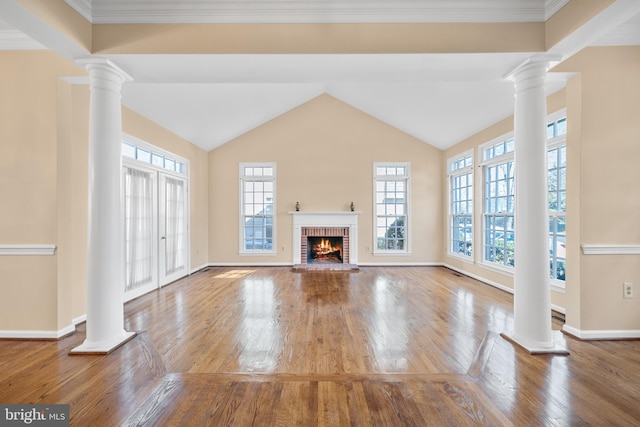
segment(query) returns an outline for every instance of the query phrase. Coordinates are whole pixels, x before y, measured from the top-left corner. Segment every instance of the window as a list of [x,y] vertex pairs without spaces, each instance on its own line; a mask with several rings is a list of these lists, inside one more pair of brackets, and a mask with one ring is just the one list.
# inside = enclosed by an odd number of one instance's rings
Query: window
[[408,203],[410,170],[409,163],[374,163],[374,172],[375,230],[376,241],[374,253],[408,253]]
[[548,147],[548,194],[549,228],[550,270],[551,281],[558,281],[563,285],[565,280],[566,254],[566,131],[566,118],[561,110],[558,119],[550,122],[547,127]]
[[515,188],[514,183],[514,141],[511,133],[482,147],[484,180],[483,235],[483,261],[497,265],[504,268],[514,268],[514,242],[515,238],[514,229]]
[[449,187],[449,252],[455,255],[467,257],[472,257],[473,251],[473,158],[472,153],[465,153],[460,156],[450,159],[448,163]]
[[180,174],[186,174],[185,162],[182,162],[166,154],[162,153],[158,150],[153,150],[143,146],[134,144],[129,141],[122,141],[121,146],[123,156],[129,157],[154,166]]
[[241,197],[241,253],[266,253],[271,254],[275,253],[274,231],[275,191],[276,168],[275,164],[261,164],[245,163],[240,165]]

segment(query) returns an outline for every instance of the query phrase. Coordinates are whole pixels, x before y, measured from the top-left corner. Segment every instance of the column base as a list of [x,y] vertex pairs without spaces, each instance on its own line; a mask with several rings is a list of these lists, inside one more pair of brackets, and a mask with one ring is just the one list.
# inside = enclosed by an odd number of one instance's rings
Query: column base
[[85,340],[81,345],[71,350],[69,354],[72,355],[105,355],[110,353],[126,343],[136,336],[136,332],[127,332],[125,331],[123,335],[115,339],[104,342],[94,343],[89,343]]
[[552,331],[553,344],[547,347],[543,346],[530,345],[529,343],[525,343],[521,340],[515,337],[513,333],[500,333],[501,336],[508,341],[526,350],[529,354],[536,355],[547,354],[568,356],[570,354],[566,347],[566,342],[561,331]]

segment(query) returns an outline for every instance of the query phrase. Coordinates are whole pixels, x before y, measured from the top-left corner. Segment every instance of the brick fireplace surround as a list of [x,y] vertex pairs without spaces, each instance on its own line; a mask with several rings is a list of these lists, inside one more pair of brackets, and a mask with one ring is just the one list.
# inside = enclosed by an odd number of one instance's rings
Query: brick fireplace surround
[[[289,212],[293,217],[293,262],[294,268],[333,269],[357,269],[357,218],[360,212],[297,212]],[[307,264],[307,251],[308,237],[343,237],[343,264]]]
[[349,227],[301,227],[301,234],[300,248],[301,256],[301,264],[307,264],[308,262],[306,255],[308,250],[308,237],[342,237],[342,255],[344,264],[349,264]]

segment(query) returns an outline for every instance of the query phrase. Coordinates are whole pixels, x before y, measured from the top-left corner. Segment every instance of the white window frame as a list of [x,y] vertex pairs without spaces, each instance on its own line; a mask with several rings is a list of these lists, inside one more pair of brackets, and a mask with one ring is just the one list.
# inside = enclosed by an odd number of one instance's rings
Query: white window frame
[[[448,215],[448,255],[456,257],[468,262],[473,262],[474,256],[474,238],[475,234],[474,225],[474,214],[475,210],[474,197],[475,186],[474,161],[474,150],[471,149],[448,159],[447,165],[448,185],[448,206],[449,210]],[[469,217],[470,221],[468,225],[471,232],[471,254],[467,254],[454,251],[454,237],[455,229],[454,224],[456,216],[454,206],[455,198],[453,193],[455,189],[454,186],[454,181],[464,175],[468,175],[468,184],[466,187],[471,193],[465,201],[471,203],[471,210],[465,214],[458,216]],[[462,160],[463,164],[453,170],[454,165],[458,165]],[[465,224],[464,232],[466,233],[467,227]]]
[[[141,148],[151,153],[155,153],[173,161],[182,163],[183,167],[183,171],[177,171],[164,168],[128,155],[121,151],[122,164],[129,167],[157,173],[155,197],[157,199],[155,203],[159,203],[159,193],[158,195],[161,175],[172,176],[184,180],[186,184],[185,193],[185,218],[186,222],[185,263],[186,272],[184,276],[189,274],[191,267],[191,216],[190,193],[190,161],[187,159],[153,145],[137,137],[123,132],[121,140],[122,145],[126,144],[135,148]],[[158,276],[156,280],[158,286],[163,286],[163,276],[158,268]],[[157,226],[160,220],[156,211],[155,226],[158,234]],[[127,296],[127,300],[134,298],[139,295],[133,293]],[[121,191],[124,209],[124,186]],[[158,266],[160,254],[158,254],[158,260],[156,260],[156,269]]]
[[[378,255],[382,256],[389,255],[407,255],[411,253],[410,225],[410,208],[411,194],[410,190],[411,186],[411,173],[410,162],[374,162],[373,167],[373,255]],[[404,181],[405,185],[405,195],[404,216],[405,220],[404,227],[405,234],[404,239],[405,240],[404,249],[378,249],[377,224],[379,216],[377,213],[377,183],[381,181]],[[399,168],[397,167],[405,168],[405,175],[377,175],[377,168]]]
[[[485,160],[485,151],[503,143],[509,141],[513,141],[514,136],[514,132],[512,131],[481,145],[479,151],[480,166],[482,167],[482,218],[481,231],[482,235],[481,242],[481,248],[476,251],[480,264],[485,267],[496,270],[509,275],[513,275],[514,267],[505,264],[498,263],[485,259],[485,253],[487,242],[487,232],[486,225],[489,215],[501,214],[501,212],[488,212],[487,203],[487,169],[493,167],[511,162],[514,169],[515,167],[515,150],[495,156]],[[515,221],[515,187],[513,191],[514,204],[512,212],[506,211],[503,212],[504,218],[513,217]],[[505,242],[505,250],[508,240],[507,235],[507,231],[503,229],[503,239]],[[515,229],[513,235],[513,242],[515,242]],[[514,258],[515,256],[515,244],[514,246]]]
[[[566,151],[566,130],[565,133],[560,135],[555,135],[547,140],[547,153],[552,150],[564,147]],[[556,262],[558,257],[556,251],[558,246],[557,241],[558,233],[554,233],[549,229],[550,249],[550,263]],[[565,228],[564,232],[565,244],[565,252],[566,250],[566,207],[564,211],[553,211],[549,210],[549,221],[556,220],[559,218],[564,218]],[[548,126],[553,123],[557,123],[561,119],[566,119],[566,109],[562,109],[550,115],[549,115],[547,120]],[[557,291],[565,292],[566,276],[564,281],[550,276],[552,288]],[[564,190],[566,193],[566,156],[565,158],[565,165],[561,168],[565,168],[565,186]],[[565,276],[566,274],[566,251],[564,260],[565,264]]]
[[[136,152],[140,149],[149,152],[150,160],[148,161],[142,160],[136,155],[132,156],[127,154],[122,149],[122,157],[133,161],[141,165],[149,166],[157,171],[182,177],[190,177],[190,167],[189,160],[157,147],[129,134],[123,133],[121,144],[131,146]],[[183,165],[183,171],[178,171],[154,164],[152,161],[153,155],[164,158],[162,160],[170,160]]]
[[[239,254],[256,256],[263,255],[272,256],[277,254],[277,243],[276,239],[277,233],[276,220],[277,216],[276,191],[277,168],[275,162],[243,162],[239,164],[240,183],[239,188]],[[272,211],[271,215],[272,221],[271,227],[272,232],[270,249],[256,249],[250,250],[245,248],[245,202],[245,193],[244,189],[246,181],[260,181],[273,183]],[[249,176],[245,175],[245,168],[272,168],[273,174],[270,176],[265,176],[253,175]]]

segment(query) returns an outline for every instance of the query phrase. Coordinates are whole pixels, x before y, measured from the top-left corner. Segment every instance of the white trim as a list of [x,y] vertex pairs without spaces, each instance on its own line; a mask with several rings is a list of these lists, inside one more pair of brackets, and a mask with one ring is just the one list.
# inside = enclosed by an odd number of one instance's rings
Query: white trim
[[47,47],[46,47],[20,31],[15,29],[0,29],[0,51],[9,50],[47,50]]
[[565,332],[582,340],[611,340],[634,339],[640,338],[640,330],[581,330],[565,324],[562,329]]
[[492,147],[498,144],[498,143],[505,142],[511,139],[514,139],[514,131],[512,130],[508,132],[490,140],[478,146],[478,166],[482,167],[487,166],[492,166],[496,164],[505,163],[505,162],[514,160],[515,148],[511,151],[502,154],[485,160],[484,156],[487,149]]
[[92,0],[65,0],[66,3],[72,8],[89,22],[93,24],[93,13]]
[[52,244],[12,244],[10,245],[0,245],[0,256],[31,256],[50,255],[54,255],[56,250],[56,245]]
[[[261,256],[275,256],[278,254],[277,247],[277,162],[239,162],[239,169],[239,232],[238,239],[239,237],[238,255],[243,256],[250,256],[254,255]],[[244,196],[245,196],[244,184],[246,180],[253,181],[273,182],[273,187],[272,212],[271,216],[272,220],[272,246],[271,250],[246,250],[244,241],[245,227]],[[255,175],[248,176],[244,174],[244,167],[272,168],[273,175],[253,176]]]
[[295,211],[288,213],[293,216],[292,227],[292,261],[294,265],[301,264],[303,255],[301,251],[302,228],[305,227],[349,227],[349,263],[358,265],[358,217],[362,212],[358,211],[322,212],[303,212]]
[[563,118],[566,118],[567,113],[566,112],[566,107],[557,110],[547,115],[547,124],[558,121],[559,120]]
[[93,24],[218,23],[353,23],[390,22],[394,23],[435,22],[544,22],[560,9],[568,0],[546,0],[542,6],[538,0],[523,0],[516,2],[509,0],[486,0],[474,7],[464,0],[434,0],[427,2],[412,0],[399,0],[392,2],[385,2],[346,0],[335,2],[330,7],[322,0],[299,2],[283,0],[266,2],[248,1],[227,1],[206,2],[191,0],[176,2],[147,1],[143,2],[98,2],[94,0],[92,4],[87,0],[65,0],[69,5]]
[[87,315],[85,314],[82,315],[72,319],[72,324],[75,325],[77,325],[86,322]]
[[583,254],[588,255],[640,255],[640,245],[603,245],[581,244]]
[[554,304],[551,304],[551,307],[552,311],[555,311],[560,313],[564,315],[566,315],[566,310],[564,307],[558,306]]
[[439,262],[413,262],[409,261],[407,262],[366,262],[357,264],[360,266],[375,267],[410,267],[414,266],[421,267],[440,267],[444,265]]
[[[441,263],[440,265],[467,276],[486,284],[492,286],[509,293],[514,295],[514,289],[511,288],[492,281],[485,278],[466,271],[466,270],[456,267],[446,263]],[[551,304],[551,310],[564,314],[566,314],[566,308],[553,304]],[[554,291],[553,287],[551,290]]]
[[481,282],[497,288],[513,295],[514,291],[512,288],[506,286],[477,275],[466,271],[466,270],[456,267],[446,263],[442,263],[441,266],[448,268],[457,272],[465,275]]
[[568,0],[545,0],[545,21],[547,21],[559,11],[563,7],[570,1]]
[[88,57],[86,58],[80,58],[75,61],[76,65],[84,67],[88,71],[94,66],[100,66],[104,69],[105,67],[109,69],[109,71],[116,73],[122,80],[124,82],[129,82],[133,81],[133,77],[128,73],[108,59],[100,57]]
[[550,279],[550,286],[551,290],[559,293],[564,294],[566,293],[566,286],[564,281]]
[[142,165],[156,171],[161,171],[164,173],[184,178],[190,178],[190,160],[156,146],[130,134],[123,132],[121,142],[136,146],[157,154],[161,155],[168,159],[182,163],[184,166],[185,170],[181,173],[160,167],[128,156],[122,155],[122,158],[132,162],[132,165]]
[[75,325],[71,324],[57,331],[37,330],[0,330],[0,338],[9,339],[59,339],[76,331]]
[[[447,227],[446,231],[447,235],[447,254],[468,263],[474,263],[473,247],[474,247],[476,232],[475,228],[476,200],[475,194],[476,188],[474,167],[476,159],[475,150],[472,148],[451,157],[447,160]],[[453,187],[452,182],[455,177],[471,174],[471,202],[472,210],[470,214],[471,220],[472,239],[471,241],[472,255],[466,255],[458,253],[452,251],[453,235],[453,217],[452,210],[453,196],[452,198]],[[471,156],[471,165],[452,171],[450,165]]]
[[208,267],[212,265],[208,263],[205,263],[195,268],[190,270],[189,275],[195,274],[196,273],[203,269]]
[[264,263],[236,262],[216,262],[214,263],[209,263],[208,266],[211,267],[272,267],[270,266],[277,267],[281,267],[285,266],[287,267],[295,265],[291,262],[272,262]]
[[[408,255],[412,254],[412,244],[411,231],[412,227],[411,202],[411,188],[412,184],[411,179],[411,162],[373,162],[372,195],[372,208],[373,218],[371,226],[373,231],[372,238],[373,239],[371,252],[373,256],[398,255]],[[405,250],[390,250],[378,249],[377,234],[377,222],[378,218],[377,211],[377,187],[376,185],[378,181],[401,181],[402,179],[405,183],[405,211],[404,215],[405,221]],[[377,167],[405,167],[405,175],[377,175]]]

